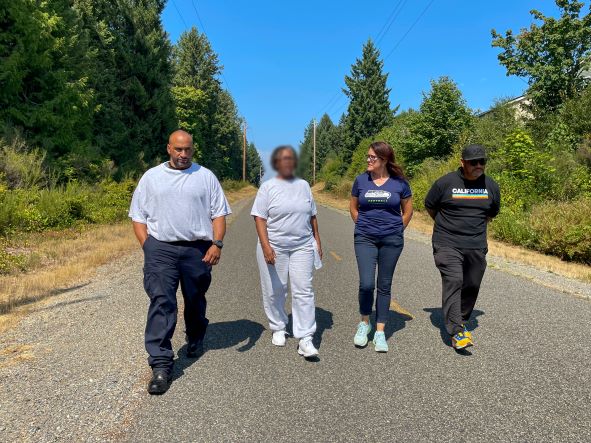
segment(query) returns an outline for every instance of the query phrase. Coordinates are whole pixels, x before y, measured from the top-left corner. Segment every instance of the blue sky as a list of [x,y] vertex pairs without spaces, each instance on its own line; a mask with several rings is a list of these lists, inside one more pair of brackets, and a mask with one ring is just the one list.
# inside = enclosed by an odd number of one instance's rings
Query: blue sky
[[[553,1],[498,0],[493,2],[480,0],[428,0],[285,2],[279,1],[169,0],[163,15],[164,26],[174,43],[185,29],[194,25],[201,31],[205,30],[224,67],[224,83],[236,100],[240,113],[249,123],[249,140],[254,142],[266,161],[269,151],[279,144],[289,143],[297,147],[303,136],[303,129],[313,117],[319,118],[323,111],[327,111],[335,123],[346,109],[345,96],[339,91],[352,63],[360,56],[363,43],[371,36],[374,40],[398,4],[396,19],[378,45],[385,60],[385,71],[389,73],[388,85],[391,89],[391,103],[405,109],[419,106],[423,91],[428,90],[430,80],[443,75],[449,76],[457,82],[470,106],[475,109],[487,109],[496,98],[519,96],[527,85],[522,79],[507,76],[497,60],[498,50],[491,47],[490,29],[494,28],[500,32],[510,29],[517,30],[530,25],[529,9],[535,7],[550,15],[555,15],[556,9]],[[430,3],[430,7],[411,30],[413,24]]]

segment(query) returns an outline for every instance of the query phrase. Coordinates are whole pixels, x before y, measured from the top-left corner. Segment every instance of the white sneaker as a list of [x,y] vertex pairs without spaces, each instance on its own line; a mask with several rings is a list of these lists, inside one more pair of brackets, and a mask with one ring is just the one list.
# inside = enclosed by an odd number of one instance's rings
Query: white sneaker
[[285,330],[281,330],[277,331],[274,331],[272,337],[272,343],[273,345],[282,347],[286,345],[286,336],[287,334]]
[[298,349],[298,354],[307,358],[311,357],[318,356],[319,352],[314,346],[312,342],[312,337],[306,337],[301,339],[300,338]]

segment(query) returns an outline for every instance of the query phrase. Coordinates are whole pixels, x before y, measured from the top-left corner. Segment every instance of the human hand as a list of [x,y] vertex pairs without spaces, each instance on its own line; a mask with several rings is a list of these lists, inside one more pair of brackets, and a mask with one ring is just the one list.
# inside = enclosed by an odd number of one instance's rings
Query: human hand
[[263,249],[263,253],[266,263],[269,264],[274,265],[275,263],[276,254],[275,252],[270,245],[269,246],[265,246],[261,249]]
[[210,266],[213,266],[218,264],[220,259],[221,254],[221,250],[218,246],[214,245],[212,245],[207,251],[202,261]]

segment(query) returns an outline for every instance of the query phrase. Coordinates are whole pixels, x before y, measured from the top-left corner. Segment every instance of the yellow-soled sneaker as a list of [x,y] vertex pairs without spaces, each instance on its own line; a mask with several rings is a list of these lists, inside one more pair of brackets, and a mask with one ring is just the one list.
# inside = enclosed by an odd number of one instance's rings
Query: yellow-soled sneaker
[[464,349],[473,345],[472,339],[464,332],[461,332],[451,337],[452,345],[452,347],[457,350],[459,350]]
[[472,341],[473,344],[473,339],[472,332],[467,329],[466,325],[463,325],[463,330],[464,334]]

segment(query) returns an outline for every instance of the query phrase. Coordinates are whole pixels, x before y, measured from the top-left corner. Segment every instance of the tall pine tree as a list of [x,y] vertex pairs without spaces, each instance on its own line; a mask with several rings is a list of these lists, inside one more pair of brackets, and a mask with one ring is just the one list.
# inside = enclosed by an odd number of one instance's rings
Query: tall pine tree
[[94,68],[90,76],[90,84],[97,92],[93,136],[93,142],[100,147],[102,153],[120,167],[120,174],[129,171],[136,171],[144,167],[142,159],[151,162],[160,157],[164,157],[167,136],[176,126],[173,101],[170,89],[172,72],[170,64],[171,46],[168,37],[163,28],[160,17],[165,2],[161,0],[75,0],[75,4],[90,32],[92,50],[96,54]]
[[348,162],[354,149],[363,138],[372,136],[391,123],[394,114],[390,107],[389,95],[391,90],[387,88],[387,82],[388,74],[383,73],[383,62],[380,58],[379,51],[370,38],[364,45],[361,59],[357,59],[351,68],[351,74],[344,77],[346,86],[343,90],[350,100],[348,108],[345,126],[346,144],[343,154],[343,159]]
[[173,51],[174,81],[173,93],[175,98],[179,127],[190,131],[193,135],[197,150],[196,159],[205,166],[211,169],[221,178],[241,178],[242,154],[240,124],[237,107],[230,93],[222,89],[219,79],[222,69],[218,58],[206,36],[193,27],[181,35]]

